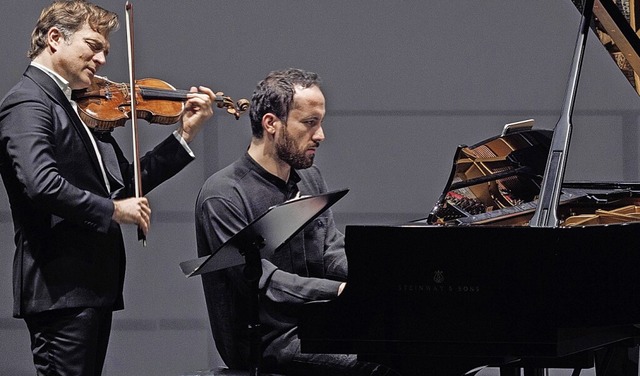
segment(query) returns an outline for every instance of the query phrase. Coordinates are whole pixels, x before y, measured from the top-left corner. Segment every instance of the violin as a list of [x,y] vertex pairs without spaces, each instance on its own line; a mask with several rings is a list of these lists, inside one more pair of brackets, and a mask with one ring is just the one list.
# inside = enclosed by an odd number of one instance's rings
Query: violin
[[[134,193],[136,198],[143,197],[137,125],[137,119],[140,118],[156,124],[171,124],[177,122],[182,114],[189,91],[177,90],[169,84],[161,80],[150,78],[139,80],[135,79],[133,17],[133,4],[128,0],[125,4],[127,35],[129,79],[129,84],[113,82],[103,77],[94,75],[91,85],[87,89],[75,91],[72,95],[72,99],[77,102],[79,116],[87,125],[101,131],[112,131],[115,127],[122,126],[130,119],[133,151],[133,173]],[[236,119],[249,108],[249,100],[241,99],[235,105],[232,99],[218,91],[215,100],[218,108],[226,108],[228,113],[233,115]],[[146,236],[138,226],[138,239],[146,247]]]
[[[136,118],[145,120],[151,123],[165,125],[176,123],[181,117],[189,91],[176,89],[170,84],[162,80],[154,78],[146,78],[135,81],[133,96],[130,84],[113,82],[105,77],[94,76],[91,84],[88,88],[74,91],[71,98],[77,103],[80,117],[86,125],[99,131],[111,131],[118,126],[124,126],[127,120],[131,119],[132,107],[132,98],[135,97],[135,106]],[[250,104],[247,99],[241,99],[236,103],[222,92],[216,92],[215,102],[218,108],[226,108],[226,111],[237,119],[248,109]]]

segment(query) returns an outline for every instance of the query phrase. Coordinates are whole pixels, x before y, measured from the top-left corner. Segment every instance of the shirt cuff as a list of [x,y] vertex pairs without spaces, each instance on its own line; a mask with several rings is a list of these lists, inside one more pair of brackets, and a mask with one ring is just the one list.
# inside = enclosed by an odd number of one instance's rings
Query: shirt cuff
[[187,143],[177,130],[176,129],[173,133],[173,134],[175,137],[187,152],[192,158],[195,158],[195,156],[193,152],[190,148]]
[[273,264],[267,260],[265,259],[261,259],[262,269],[262,273],[259,282],[259,288],[261,289],[265,287],[268,283],[270,279],[273,274],[278,268]]

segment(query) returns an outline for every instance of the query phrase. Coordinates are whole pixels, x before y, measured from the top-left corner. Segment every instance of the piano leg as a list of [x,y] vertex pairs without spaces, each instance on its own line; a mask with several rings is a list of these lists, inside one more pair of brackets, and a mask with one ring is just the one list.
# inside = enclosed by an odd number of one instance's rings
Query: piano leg
[[[640,376],[639,370],[640,348],[637,342],[638,338],[633,339],[609,346],[607,346],[594,352],[595,372],[596,376]],[[548,368],[526,367],[502,366],[500,369],[500,376],[548,376]],[[579,376],[581,372],[582,368],[574,368],[571,376]],[[555,365],[563,368],[565,365]]]
[[638,376],[639,374],[638,368],[639,364],[639,348],[637,342],[627,345],[623,344],[608,346],[596,351],[595,364],[596,376]]

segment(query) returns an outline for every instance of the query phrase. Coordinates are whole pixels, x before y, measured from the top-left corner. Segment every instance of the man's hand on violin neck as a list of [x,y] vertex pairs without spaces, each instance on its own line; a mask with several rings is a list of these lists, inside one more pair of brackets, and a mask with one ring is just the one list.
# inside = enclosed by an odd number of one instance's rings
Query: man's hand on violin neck
[[192,87],[190,91],[191,91],[185,104],[185,109],[182,118],[182,123],[178,131],[187,143],[192,141],[202,126],[209,118],[213,116],[213,104],[215,99],[215,95],[212,90],[203,86],[198,87],[200,88]]
[[114,200],[114,212],[112,218],[115,221],[120,224],[134,224],[138,226],[146,236],[150,226],[150,222],[151,210],[147,198],[143,197],[139,198],[134,197],[121,200]]

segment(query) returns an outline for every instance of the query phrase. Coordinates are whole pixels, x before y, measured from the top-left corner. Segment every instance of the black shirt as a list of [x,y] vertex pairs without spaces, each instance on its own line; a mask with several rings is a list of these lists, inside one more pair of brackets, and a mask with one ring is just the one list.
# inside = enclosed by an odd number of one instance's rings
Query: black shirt
[[[277,251],[268,260],[262,259],[263,274],[260,283],[261,295],[260,316],[262,331],[263,365],[267,367],[288,361],[293,353],[300,352],[297,334],[298,313],[301,304],[315,300],[331,299],[337,296],[338,287],[342,281],[346,281],[347,263],[344,251],[344,235],[336,228],[332,212],[328,210],[306,226],[304,230]],[[298,195],[312,195],[327,192],[326,185],[317,167],[292,171],[287,182],[267,172],[246,153],[240,159],[211,176],[202,187],[196,203],[196,233],[199,256],[206,256],[216,250],[228,239],[270,208]],[[248,364],[248,341],[247,334],[249,291],[240,266],[210,273],[203,274],[203,284],[213,333],[217,348],[224,362],[231,368],[246,368]]]

